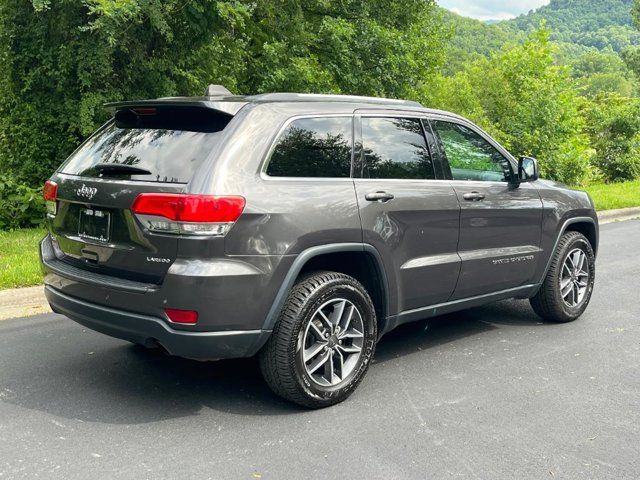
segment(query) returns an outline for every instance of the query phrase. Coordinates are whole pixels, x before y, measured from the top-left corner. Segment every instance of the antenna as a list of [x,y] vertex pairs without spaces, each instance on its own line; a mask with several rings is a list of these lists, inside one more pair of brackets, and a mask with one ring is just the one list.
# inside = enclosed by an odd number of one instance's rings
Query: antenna
[[204,96],[209,97],[224,96],[228,96],[233,95],[228,89],[221,85],[210,84],[207,88]]

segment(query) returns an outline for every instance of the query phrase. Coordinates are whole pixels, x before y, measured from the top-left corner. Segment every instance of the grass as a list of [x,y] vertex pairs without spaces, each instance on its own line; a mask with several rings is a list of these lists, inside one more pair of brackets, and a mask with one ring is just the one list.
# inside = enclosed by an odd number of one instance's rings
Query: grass
[[9,232],[0,232],[0,289],[12,288],[37,285],[42,283],[42,274],[40,268],[38,247],[39,241],[45,236],[45,231],[41,229],[23,229]]
[[[38,243],[45,233],[43,229],[23,229],[10,232],[0,232],[0,289],[12,288],[36,285],[42,283],[42,274],[40,270],[38,254]],[[640,181],[612,184],[595,184],[585,188],[593,199],[599,211],[606,210],[633,207],[640,207]]]
[[597,210],[601,211],[606,210],[634,207],[640,207],[640,180],[611,184],[596,184],[589,186],[585,189],[591,196],[594,201]]

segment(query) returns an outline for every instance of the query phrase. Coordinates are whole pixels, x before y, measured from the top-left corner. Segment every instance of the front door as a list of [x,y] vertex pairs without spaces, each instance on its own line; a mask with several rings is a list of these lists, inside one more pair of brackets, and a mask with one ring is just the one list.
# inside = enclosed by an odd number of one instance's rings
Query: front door
[[513,180],[515,165],[508,157],[508,153],[470,124],[435,118],[431,122],[447,170],[461,207],[460,230],[458,252],[462,261],[460,275],[452,300],[461,299],[514,288],[531,284],[538,262],[542,261],[541,248],[542,201],[535,185],[528,183],[517,185]]
[[459,206],[456,194],[449,181],[436,179],[439,165],[435,164],[426,141],[422,120],[418,116],[368,116],[356,117],[356,133],[357,143],[354,181],[362,222],[364,242],[372,245],[380,252],[388,277],[390,294],[389,314],[412,310],[446,301],[452,294],[459,274],[460,262],[457,252],[459,224]]

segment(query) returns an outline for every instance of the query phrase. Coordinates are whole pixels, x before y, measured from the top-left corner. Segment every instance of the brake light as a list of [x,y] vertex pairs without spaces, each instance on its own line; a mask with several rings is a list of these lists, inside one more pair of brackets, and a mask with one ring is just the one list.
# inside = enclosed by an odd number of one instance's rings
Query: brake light
[[226,234],[243,212],[246,203],[244,198],[239,196],[221,196],[180,194],[145,193],[138,195],[131,208],[141,219],[150,230],[160,232],[199,235],[222,236]]
[[170,321],[174,323],[185,324],[196,324],[198,320],[198,312],[191,310],[185,310],[166,308],[165,313]]
[[137,108],[133,108],[132,111],[137,115],[155,115],[157,112],[157,108],[151,107],[141,107]]
[[58,187],[57,183],[50,180],[47,180],[44,185],[43,190],[43,196],[48,213],[55,216],[57,209],[57,193]]

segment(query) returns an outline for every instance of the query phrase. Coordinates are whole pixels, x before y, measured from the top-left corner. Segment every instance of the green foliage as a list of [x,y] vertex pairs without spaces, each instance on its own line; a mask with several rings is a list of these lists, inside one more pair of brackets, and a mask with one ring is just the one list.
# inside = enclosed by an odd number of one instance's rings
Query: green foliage
[[0,0],[0,92],[0,168],[33,185],[40,184],[87,135],[107,119],[107,113],[101,106],[107,101],[175,95],[201,94],[208,83],[221,83],[241,94],[268,91],[333,92],[408,97],[427,80],[442,60],[444,32],[433,0],[385,1],[345,0],[337,3],[324,0],[285,1],[143,0]]
[[604,180],[612,182],[625,181],[640,177],[640,99],[631,99],[614,95],[598,97],[595,101],[586,105],[585,112],[588,120],[587,129],[591,139],[591,143],[597,152],[593,163],[598,169]]
[[501,22],[498,26],[512,32],[532,32],[539,28],[542,20],[552,32],[551,40],[560,43],[567,43],[604,50],[608,49],[619,52],[629,47],[640,43],[640,33],[633,28],[630,12],[632,8],[633,0],[552,0],[549,5],[544,6],[528,14],[506,22]]
[[0,55],[4,61],[0,76],[0,88],[3,92],[0,102],[0,168],[14,172],[19,179],[38,184],[91,132],[108,117],[102,106],[106,101],[155,96],[189,90],[190,84],[179,72],[188,66],[191,52],[207,42],[220,22],[216,2],[204,0],[195,2],[148,0],[137,2],[130,0],[60,0],[55,2],[15,0],[1,0],[0,5]]
[[42,284],[43,274],[40,265],[38,244],[45,235],[44,229],[36,228],[29,228],[4,232],[0,230],[0,289],[21,287]]
[[467,64],[482,57],[488,57],[494,52],[499,50],[507,44],[523,41],[527,36],[521,31],[507,29],[495,24],[489,24],[473,19],[460,16],[447,10],[443,10],[443,21],[452,34],[447,50],[447,60],[444,66],[444,73],[451,74],[462,69]]
[[572,75],[576,80],[577,87],[582,95],[591,98],[604,94],[615,94],[629,98],[635,94],[635,78],[621,57],[613,52],[590,49],[570,61]]
[[7,230],[30,227],[41,225],[44,221],[45,210],[41,190],[32,188],[19,182],[7,175],[0,175],[0,231]]
[[[102,104],[109,101],[176,95],[199,95],[210,82],[223,84],[238,94],[277,91],[359,94],[418,99],[428,106],[439,107],[468,116],[484,127],[516,155],[538,156],[544,176],[573,184],[584,184],[594,176],[610,181],[635,177],[638,173],[637,77],[640,73],[640,35],[630,16],[632,6],[636,25],[640,25],[640,0],[551,0],[549,5],[516,19],[489,25],[444,11],[431,0],[295,0],[55,0],[0,0],[0,138],[0,170],[5,191],[23,199],[25,212],[0,220],[0,227],[24,225],[40,215],[41,202],[26,185],[38,186],[87,136],[109,117]],[[7,193],[0,192],[0,202],[9,202]]]
[[621,183],[608,183],[610,184],[597,183],[587,186],[586,190],[591,197],[598,211],[606,210],[627,208],[640,206],[640,180]]
[[544,176],[571,184],[582,184],[589,180],[591,173],[589,161],[592,154],[589,148],[587,136],[582,133],[584,122],[578,107],[580,102],[567,68],[555,65],[553,56],[554,50],[546,30],[539,30],[521,45],[507,46],[489,58],[481,58],[469,64],[462,70],[451,77],[440,77],[436,87],[424,92],[427,103],[440,108],[453,110],[471,118],[483,126],[516,155],[529,155],[540,159],[541,171]]

